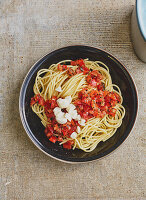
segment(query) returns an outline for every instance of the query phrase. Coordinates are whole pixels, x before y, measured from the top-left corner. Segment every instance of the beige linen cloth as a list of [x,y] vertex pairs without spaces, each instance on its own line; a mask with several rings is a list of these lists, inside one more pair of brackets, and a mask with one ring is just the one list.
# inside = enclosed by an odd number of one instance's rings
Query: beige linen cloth
[[[146,68],[146,64],[142,63],[136,56],[133,50],[130,35],[130,22],[131,14],[136,0],[0,0],[0,132],[1,136],[0,141],[0,182],[0,200],[62,200],[91,200],[98,199],[105,200],[118,199],[123,200],[136,199],[140,200],[145,198],[146,185],[144,179],[144,166],[145,162],[144,157],[144,125],[146,117],[144,111],[144,83]],[[47,156],[38,150],[32,143],[27,136],[22,126],[19,115],[18,104],[19,93],[22,82],[26,74],[32,65],[42,56],[58,48],[77,44],[89,45],[107,50],[122,61],[134,79],[137,87],[139,100],[139,110],[136,123],[131,133],[126,141],[111,155],[100,160],[85,164],[72,165],[59,162]]]

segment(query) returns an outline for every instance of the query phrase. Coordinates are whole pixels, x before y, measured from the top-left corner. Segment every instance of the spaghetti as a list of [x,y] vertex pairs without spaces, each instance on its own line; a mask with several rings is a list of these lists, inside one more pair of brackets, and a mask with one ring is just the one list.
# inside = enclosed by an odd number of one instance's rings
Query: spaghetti
[[[45,128],[45,133],[51,142],[58,142],[63,145],[64,148],[71,149],[77,148],[87,152],[92,152],[101,141],[104,142],[114,135],[117,130],[121,125],[125,114],[125,109],[122,104],[123,100],[121,92],[119,87],[113,83],[109,72],[109,68],[103,63],[99,61],[91,61],[87,59],[74,61],[70,60],[64,60],[56,64],[52,64],[48,69],[42,69],[38,71],[35,81],[33,89],[35,95],[31,99],[31,106],[33,111],[37,114]],[[66,99],[67,97],[71,97],[72,103],[74,105],[80,119],[73,117],[70,120],[66,119],[65,123],[58,123],[56,118],[54,109],[57,107],[65,115],[67,112],[67,108],[59,108],[58,99]],[[85,124],[81,123],[81,120],[85,120]]]

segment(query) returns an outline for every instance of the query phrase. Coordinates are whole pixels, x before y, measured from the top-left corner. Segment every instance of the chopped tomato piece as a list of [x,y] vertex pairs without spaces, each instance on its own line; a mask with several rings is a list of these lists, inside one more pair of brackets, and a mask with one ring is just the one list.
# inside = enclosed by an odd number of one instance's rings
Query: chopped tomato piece
[[86,81],[89,83],[90,83],[92,79],[91,75],[89,75],[86,77]]
[[49,140],[54,143],[56,143],[57,139],[55,136],[51,136]]
[[60,142],[64,141],[63,140],[63,139],[60,135],[57,140]]
[[30,106],[31,104],[31,106],[35,104],[36,103],[41,104],[39,105],[44,106],[45,102],[43,98],[43,97],[40,96],[40,94],[36,94],[35,96],[31,98]]
[[32,96],[30,103],[31,108],[36,102],[34,98]]
[[77,65],[81,66],[85,66],[84,60],[82,59],[80,59],[76,61]]
[[67,69],[67,65],[63,65],[62,67],[62,71],[68,70]]
[[95,100],[92,100],[91,102],[91,106],[93,110],[97,110],[99,108]]
[[89,97],[85,98],[83,98],[82,101],[82,103],[89,105],[91,104],[91,98]]
[[67,74],[68,72],[69,77],[71,77],[75,75],[75,71],[71,68],[68,68]]
[[114,117],[115,115],[117,110],[116,109],[111,107],[110,109],[109,107],[109,111],[108,114]]
[[57,101],[57,97],[55,96],[54,95],[51,99],[51,108],[53,109],[58,106]]
[[63,144],[63,148],[67,149],[71,149],[72,148],[71,143],[69,140],[68,142],[67,142]]
[[75,70],[77,74],[82,73],[82,72],[79,67],[77,68],[75,69],[77,70]]
[[58,67],[57,67],[59,71],[62,71],[62,67],[61,64],[58,64]]
[[44,97],[40,97],[39,101],[38,99],[38,104],[41,104],[39,105],[44,106],[45,102],[43,98]]
[[106,90],[104,90],[103,94],[104,98],[109,92]]
[[57,67],[59,71],[63,71],[67,70],[67,66],[65,65],[58,64],[58,67]]
[[62,132],[65,137],[68,133],[68,130],[66,129],[62,129]]
[[104,84],[102,83],[100,84],[98,84],[97,87],[98,90],[104,90],[105,88]]
[[50,137],[53,135],[51,132],[47,132],[46,136],[49,138]]
[[96,90],[92,90],[90,93],[90,97],[93,99],[94,98],[98,95],[98,91]]
[[71,61],[71,65],[74,66],[76,65],[76,61]]
[[79,67],[75,70],[77,74],[82,73],[85,75],[89,73],[90,70],[86,67],[84,66],[80,66],[82,67]]
[[55,124],[54,126],[54,130],[59,133],[63,132],[61,130],[61,129],[58,124]]
[[98,70],[94,70],[90,72],[91,76],[95,77],[100,76],[101,77],[102,76],[99,72]]
[[76,99],[74,102],[75,105],[81,105],[82,103],[80,99]]
[[97,81],[94,79],[93,78],[90,82],[90,86],[91,85],[94,87],[98,86],[97,85]]
[[52,133],[52,135],[54,130],[53,129],[53,126],[52,128],[49,124],[46,129],[47,129],[47,131]]
[[73,119],[72,118],[71,123],[74,127],[75,125],[75,123]]
[[115,91],[114,94],[118,102],[122,101],[121,100],[120,95],[119,97],[119,93],[118,95]]

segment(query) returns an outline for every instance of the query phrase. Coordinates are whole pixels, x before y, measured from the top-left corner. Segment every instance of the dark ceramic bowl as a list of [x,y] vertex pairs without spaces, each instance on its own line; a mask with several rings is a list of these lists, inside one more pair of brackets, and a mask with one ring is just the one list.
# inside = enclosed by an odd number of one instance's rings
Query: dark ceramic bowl
[[[117,148],[126,139],[130,132],[134,124],[136,117],[138,104],[137,100],[137,96],[135,86],[132,79],[130,75],[124,66],[114,57],[108,53],[102,50],[91,47],[85,46],[69,46],[55,51],[47,55],[41,59],[31,68],[26,77],[23,83],[21,88],[19,105],[21,120],[27,134],[34,144],[42,151],[46,154],[58,160],[71,163],[85,162],[90,161],[101,158],[109,154]],[[75,60],[80,58],[88,58],[94,61],[98,60],[103,62],[109,67],[113,82],[119,86],[121,90],[123,97],[123,104],[126,110],[126,113],[121,126],[114,135],[110,139],[105,142],[100,142],[96,148],[96,149],[89,153],[77,149],[73,150],[67,150],[63,149],[61,145],[51,143],[45,135],[44,132],[44,128],[40,120],[30,107],[30,100],[33,95],[33,87],[36,75],[38,71],[43,68],[48,68],[51,64],[56,63],[62,60],[69,59]]]

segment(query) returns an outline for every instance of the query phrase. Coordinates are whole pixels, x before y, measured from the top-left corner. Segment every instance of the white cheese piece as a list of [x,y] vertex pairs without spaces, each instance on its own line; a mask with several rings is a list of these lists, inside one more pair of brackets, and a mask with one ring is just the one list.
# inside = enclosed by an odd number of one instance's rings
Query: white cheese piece
[[76,107],[72,104],[68,104],[70,105],[66,108],[67,112],[71,112],[72,109],[73,111]]
[[70,104],[72,100],[72,97],[70,96],[65,97],[66,101],[67,99],[69,103]]
[[77,134],[78,133],[74,132],[69,136],[73,139],[75,139],[77,136]]
[[70,102],[69,100],[60,98],[57,100],[57,102],[60,108],[67,108],[69,106]]
[[62,92],[63,91],[60,85],[59,87],[55,89],[57,92]]
[[85,119],[81,119],[80,121],[77,122],[82,126],[85,126]]
[[66,113],[65,116],[66,119],[70,121],[72,120],[72,118],[70,114],[68,113]]
[[57,107],[53,109],[54,114],[57,115],[60,111],[61,113],[61,108]]
[[58,117],[57,115],[56,120],[59,124],[65,124],[67,121],[68,120],[64,117]]
[[73,119],[76,119],[78,114],[77,115],[77,110],[71,110],[69,113]]
[[75,120],[80,121],[81,120],[81,116],[78,114],[76,118],[75,119]]
[[80,126],[77,126],[77,133],[80,133],[81,129]]
[[62,112],[57,113],[56,118],[65,118],[65,113],[61,111]]

